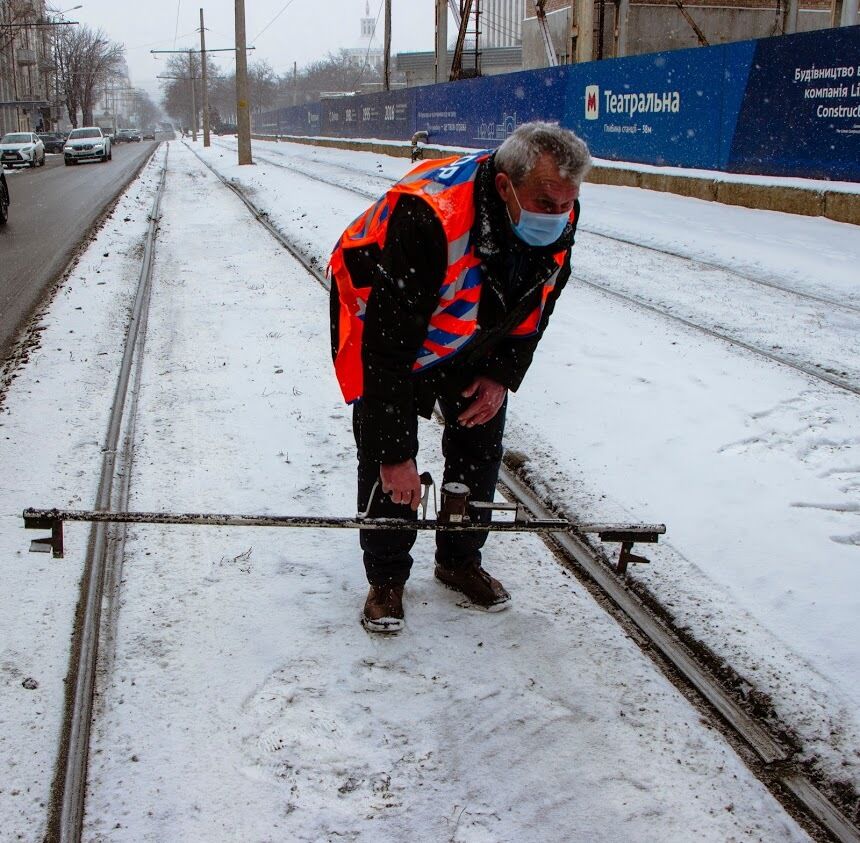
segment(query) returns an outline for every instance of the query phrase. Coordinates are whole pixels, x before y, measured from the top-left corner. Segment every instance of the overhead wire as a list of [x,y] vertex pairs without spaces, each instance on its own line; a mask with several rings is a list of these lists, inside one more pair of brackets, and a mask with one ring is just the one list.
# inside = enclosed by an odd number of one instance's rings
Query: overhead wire
[[181,0],[177,0],[177,9],[175,26],[175,30],[173,44],[173,48],[175,49],[177,38],[178,36],[179,20],[181,5]]
[[[159,41],[146,43],[148,44],[130,46],[132,47],[126,46],[125,48],[127,51],[132,50],[143,49],[164,44],[171,43],[169,38]],[[174,47],[178,38],[184,38],[196,34],[200,30],[195,30],[176,37],[173,42]]]
[[253,45],[256,41],[269,27],[275,23],[278,19],[295,0],[289,0],[280,10],[252,40],[250,45]]

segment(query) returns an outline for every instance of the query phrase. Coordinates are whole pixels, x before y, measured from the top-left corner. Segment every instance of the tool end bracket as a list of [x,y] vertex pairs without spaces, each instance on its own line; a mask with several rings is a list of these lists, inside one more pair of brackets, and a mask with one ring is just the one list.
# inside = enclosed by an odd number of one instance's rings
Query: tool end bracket
[[31,540],[30,552],[52,553],[53,558],[64,558],[64,545],[63,522],[61,518],[35,512],[31,510],[25,510],[23,514],[26,529],[51,529],[51,536]]

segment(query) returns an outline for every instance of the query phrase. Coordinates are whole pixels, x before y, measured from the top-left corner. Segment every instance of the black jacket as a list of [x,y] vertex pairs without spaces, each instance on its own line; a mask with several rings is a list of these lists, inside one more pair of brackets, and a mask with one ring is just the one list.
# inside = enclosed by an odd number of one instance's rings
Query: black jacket
[[[530,247],[513,234],[505,206],[495,189],[495,169],[492,158],[480,164],[475,183],[476,216],[473,235],[483,274],[477,333],[464,350],[418,374],[411,370],[427,333],[429,320],[438,303],[440,288],[446,274],[448,246],[441,223],[429,205],[417,196],[400,196],[389,222],[385,248],[345,249],[346,265],[357,286],[371,281],[372,291],[367,304],[362,351],[364,370],[363,454],[384,464],[401,462],[417,454],[417,416],[430,417],[437,396],[444,391],[465,389],[478,374],[488,376],[515,392],[523,379],[557,300],[569,277],[571,269],[567,260],[546,303],[537,334],[520,340],[507,335],[539,305],[544,281],[557,269],[553,253],[573,247],[574,226],[569,225],[556,243],[546,247]],[[333,282],[331,301],[332,354],[337,351],[338,305],[337,286]]]

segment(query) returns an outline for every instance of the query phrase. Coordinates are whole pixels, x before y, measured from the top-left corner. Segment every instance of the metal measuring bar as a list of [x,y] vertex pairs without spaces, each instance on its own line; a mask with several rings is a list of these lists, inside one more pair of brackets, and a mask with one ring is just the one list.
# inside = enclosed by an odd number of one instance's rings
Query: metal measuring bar
[[[444,484],[441,491],[442,504],[435,519],[427,517],[427,501],[431,486],[436,491],[432,479],[426,472],[420,476],[424,490],[421,501],[423,517],[413,519],[368,517],[366,512],[353,517],[246,515],[203,513],[121,512],[27,508],[23,513],[25,529],[51,529],[51,535],[31,541],[30,552],[52,552],[54,558],[64,558],[63,526],[66,521],[252,527],[331,528],[382,530],[417,530],[523,532],[571,532],[597,534],[603,542],[620,542],[622,547],[616,569],[622,576],[631,562],[648,563],[646,558],[631,553],[634,542],[655,543],[667,528],[662,524],[579,523],[561,519],[536,519],[520,504],[474,501],[469,500],[469,489],[461,483]],[[511,520],[492,521],[492,511],[512,512]],[[371,493],[371,501],[376,491],[375,485]],[[490,521],[480,520],[489,514]]]

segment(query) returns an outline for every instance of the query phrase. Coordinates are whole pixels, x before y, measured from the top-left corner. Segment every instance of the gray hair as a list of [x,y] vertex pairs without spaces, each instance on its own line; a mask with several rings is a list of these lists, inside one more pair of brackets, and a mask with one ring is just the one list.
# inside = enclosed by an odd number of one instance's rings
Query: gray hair
[[500,145],[495,154],[496,169],[508,175],[514,184],[520,184],[532,169],[541,154],[548,153],[554,158],[562,178],[576,184],[581,183],[591,166],[591,158],[587,145],[574,133],[555,124],[537,121],[522,124]]

